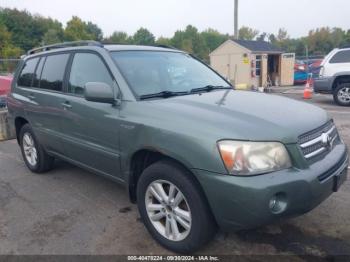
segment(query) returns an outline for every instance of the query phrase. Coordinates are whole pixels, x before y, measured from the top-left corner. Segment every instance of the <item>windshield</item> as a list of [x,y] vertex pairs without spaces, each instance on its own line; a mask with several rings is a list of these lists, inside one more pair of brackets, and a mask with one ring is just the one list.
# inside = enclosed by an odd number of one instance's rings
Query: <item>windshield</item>
[[173,92],[189,92],[195,88],[201,88],[207,86],[221,86],[226,87],[230,85],[209,68],[187,54],[175,52],[147,51],[120,51],[116,52],[112,52],[112,56],[124,77],[137,96],[141,96],[158,93],[166,91]]

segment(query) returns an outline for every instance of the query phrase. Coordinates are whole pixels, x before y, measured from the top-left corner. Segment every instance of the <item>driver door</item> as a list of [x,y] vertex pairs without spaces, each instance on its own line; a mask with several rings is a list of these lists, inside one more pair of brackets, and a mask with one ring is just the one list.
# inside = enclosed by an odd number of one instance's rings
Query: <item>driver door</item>
[[77,163],[99,172],[105,175],[116,176],[120,176],[119,125],[119,109],[108,103],[91,102],[84,99],[84,87],[87,82],[100,82],[105,83],[116,89],[116,83],[103,60],[97,53],[85,52],[79,52],[74,54],[68,76],[68,85],[63,105],[64,111],[64,120],[62,125],[65,156]]

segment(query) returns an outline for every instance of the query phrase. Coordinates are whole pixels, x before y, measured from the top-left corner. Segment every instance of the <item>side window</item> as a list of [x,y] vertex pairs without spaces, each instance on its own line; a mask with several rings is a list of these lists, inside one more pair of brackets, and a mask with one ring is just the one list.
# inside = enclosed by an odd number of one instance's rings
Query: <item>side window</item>
[[40,60],[35,72],[33,80],[33,84],[32,87],[40,88],[39,87],[40,79],[43,67],[43,66],[45,62],[46,57],[42,57]]
[[24,67],[23,67],[20,75],[17,82],[18,86],[25,87],[31,87],[35,69],[37,64],[39,60],[39,58],[32,58],[34,59],[27,60],[25,63]]
[[72,64],[69,80],[68,92],[73,94],[82,95],[84,94],[84,87],[86,83],[91,82],[102,82],[107,84],[113,87],[113,79],[107,69],[103,62],[97,55],[89,53],[76,53],[74,57]]
[[66,65],[69,57],[69,54],[59,54],[57,55],[53,55],[47,56],[42,72],[41,77],[40,84],[40,88],[45,89],[57,91],[62,91],[63,87],[63,82]]
[[333,64],[338,63],[350,63],[350,50],[346,50],[348,51],[340,51],[335,54],[331,59],[329,63]]

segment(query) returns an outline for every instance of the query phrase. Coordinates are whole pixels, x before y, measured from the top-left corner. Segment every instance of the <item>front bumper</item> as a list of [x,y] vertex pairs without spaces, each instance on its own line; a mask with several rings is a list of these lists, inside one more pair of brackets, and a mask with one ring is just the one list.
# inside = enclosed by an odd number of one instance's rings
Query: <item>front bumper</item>
[[[307,169],[302,170],[294,168],[263,175],[251,177],[238,177],[213,173],[201,170],[193,170],[195,173],[205,193],[214,216],[219,226],[225,231],[236,231],[242,229],[252,228],[270,223],[284,217],[291,217],[299,215],[309,211],[317,206],[334,192],[334,182],[336,179],[339,186],[346,180],[347,175],[349,158],[347,154],[347,150],[345,144],[339,144],[321,161],[314,163]],[[283,196],[283,200],[286,205],[284,211],[277,214],[271,209],[270,200],[276,195]],[[321,181],[319,177],[330,170],[333,172]]]
[[317,93],[326,93],[331,94],[332,92],[333,77],[324,77],[322,78],[318,78],[314,80],[314,91]]

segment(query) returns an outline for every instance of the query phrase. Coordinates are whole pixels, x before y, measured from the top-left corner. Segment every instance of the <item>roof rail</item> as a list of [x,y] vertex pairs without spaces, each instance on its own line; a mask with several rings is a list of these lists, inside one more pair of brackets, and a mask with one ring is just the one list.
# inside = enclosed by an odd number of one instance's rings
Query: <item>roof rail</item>
[[339,50],[340,49],[346,49],[350,48],[350,45],[348,44],[347,44],[340,46]]
[[[165,48],[177,50],[180,50],[175,47],[168,45],[158,44],[154,44],[156,45],[145,45],[143,46],[157,47],[161,48]],[[101,42],[102,44],[109,45],[136,45],[134,44],[122,43],[110,42]]]
[[30,55],[39,52],[47,51],[49,50],[61,48],[79,46],[94,46],[103,47],[103,44],[97,41],[90,40],[86,40],[84,41],[78,41],[66,42],[49,45],[44,46],[32,49],[27,52],[27,55]]
[[171,49],[178,50],[177,48],[169,45],[160,44],[156,44],[156,45],[153,46],[156,47]]

